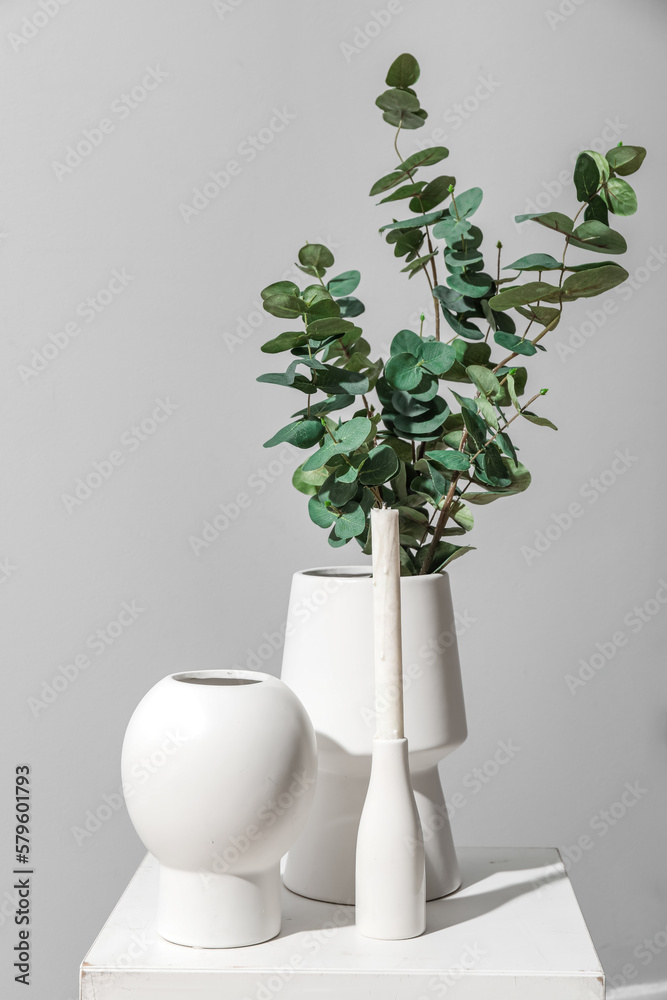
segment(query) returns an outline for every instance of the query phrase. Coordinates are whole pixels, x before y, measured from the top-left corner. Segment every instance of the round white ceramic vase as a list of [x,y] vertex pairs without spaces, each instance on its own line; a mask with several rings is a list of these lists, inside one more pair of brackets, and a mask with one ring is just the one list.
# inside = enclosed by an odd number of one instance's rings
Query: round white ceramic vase
[[[288,888],[307,897],[346,904],[355,902],[355,850],[360,819],[369,784],[372,742],[376,723],[373,660],[373,592],[371,571],[365,567],[333,567],[296,572],[292,581],[281,677],[301,699],[314,725],[318,742],[319,772],[315,800],[303,831],[289,852],[283,877]],[[461,880],[437,763],[466,740],[467,729],[457,645],[457,633],[447,573],[401,578],[405,729],[409,744],[409,765],[424,838],[427,900],[438,898],[458,889]]]
[[287,685],[268,674],[237,670],[215,670],[173,674],[161,680],[143,697],[128,725],[122,752],[122,776],[128,811],[137,833],[160,864],[157,931],[170,942],[197,947],[240,947],[265,941],[279,933],[281,923],[279,862],[304,827],[314,794],[317,773],[315,733],[304,707]]

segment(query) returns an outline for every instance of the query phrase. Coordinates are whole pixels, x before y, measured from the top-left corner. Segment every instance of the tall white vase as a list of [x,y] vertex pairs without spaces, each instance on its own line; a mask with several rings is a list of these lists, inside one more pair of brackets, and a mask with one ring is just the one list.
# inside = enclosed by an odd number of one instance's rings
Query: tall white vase
[[285,684],[268,674],[233,669],[170,674],[153,687],[140,702],[128,725],[122,752],[123,784],[129,815],[142,841],[160,863],[157,929],[164,938],[178,944],[202,947],[238,947],[258,943],[277,935],[281,926],[279,861],[303,828],[313,797],[317,774],[315,733],[301,702]]
[[[354,902],[355,850],[360,817],[368,789],[375,722],[373,654],[373,590],[370,570],[364,567],[336,567],[301,571],[293,575],[281,677],[305,705],[317,733],[319,772],[315,800],[303,831],[289,852],[283,878],[288,888],[307,897],[347,904]],[[424,837],[427,900],[453,892],[460,884],[460,875],[437,763],[467,739],[467,728],[449,579],[447,573],[401,578],[405,716],[405,730],[410,749],[410,769]]]

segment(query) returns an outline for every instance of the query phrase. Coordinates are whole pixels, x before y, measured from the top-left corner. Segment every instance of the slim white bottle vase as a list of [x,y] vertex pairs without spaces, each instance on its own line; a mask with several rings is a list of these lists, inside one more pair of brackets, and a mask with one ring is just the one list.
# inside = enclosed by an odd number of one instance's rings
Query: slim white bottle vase
[[356,855],[356,924],[358,932],[367,937],[386,940],[402,940],[420,935],[425,929],[426,880],[423,835],[411,781],[407,741],[404,732],[399,541],[398,511],[382,508],[371,511],[373,554],[375,686],[377,721],[377,732],[373,741],[370,783],[359,826]]
[[425,930],[425,869],[423,836],[410,778],[407,739],[375,739],[373,743],[371,775],[368,793],[360,823],[357,844],[356,893],[356,924],[359,934],[376,939],[399,940],[419,936]]

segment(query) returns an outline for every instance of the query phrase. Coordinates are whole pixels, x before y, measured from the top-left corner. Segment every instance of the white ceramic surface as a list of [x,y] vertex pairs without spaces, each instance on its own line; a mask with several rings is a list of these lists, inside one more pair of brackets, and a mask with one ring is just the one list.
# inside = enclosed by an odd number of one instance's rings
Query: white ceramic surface
[[371,778],[359,825],[356,854],[356,928],[363,936],[381,940],[404,940],[423,934],[426,920],[425,875],[424,847],[421,826],[410,777],[407,739],[377,739],[373,740]]
[[123,784],[129,815],[142,841],[160,863],[157,929],[165,939],[180,944],[201,947],[238,947],[258,943],[278,934],[281,923],[279,861],[303,828],[313,798],[317,771],[315,734],[301,702],[283,682],[267,674],[237,670],[217,670],[174,674],[164,678],[144,696],[128,724],[122,754]]
[[[282,677],[303,702],[318,734],[319,775],[314,804],[304,829],[288,856],[283,879],[290,889],[312,898],[341,903],[354,902],[355,854],[358,826],[369,782],[372,744],[376,724],[373,661],[373,586],[369,567],[332,567],[295,573],[290,594]],[[405,732],[409,741],[411,774],[425,839],[427,899],[435,899],[459,888],[460,875],[438,771],[438,762],[466,739],[467,730],[454,618],[448,574],[401,578]]]

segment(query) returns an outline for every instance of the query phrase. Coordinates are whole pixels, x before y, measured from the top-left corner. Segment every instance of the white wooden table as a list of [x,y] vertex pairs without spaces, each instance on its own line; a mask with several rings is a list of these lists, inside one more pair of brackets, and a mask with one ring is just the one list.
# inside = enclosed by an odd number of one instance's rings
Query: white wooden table
[[590,1000],[604,997],[604,975],[558,851],[544,848],[459,848],[463,887],[450,897],[427,904],[427,933],[404,943],[366,940],[354,931],[354,908],[311,901],[284,890],[283,930],[277,938],[257,946],[227,950],[192,949],[171,944],[158,937],[154,925],[157,867],[150,855],[143,862],[81,965],[81,1000],[313,1000],[441,1000]]

